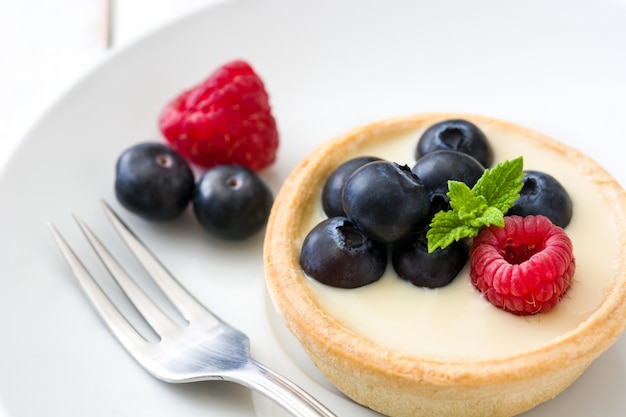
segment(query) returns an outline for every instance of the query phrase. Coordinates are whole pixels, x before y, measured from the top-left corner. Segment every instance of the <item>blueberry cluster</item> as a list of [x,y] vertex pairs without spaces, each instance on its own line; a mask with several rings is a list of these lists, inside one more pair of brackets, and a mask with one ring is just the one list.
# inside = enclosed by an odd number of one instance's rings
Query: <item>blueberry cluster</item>
[[[448,180],[462,181],[471,188],[493,162],[493,152],[483,132],[470,121],[455,119],[440,122],[428,128],[419,139],[416,151],[416,164],[410,168],[372,156],[359,157],[344,162],[331,173],[322,190],[322,206],[327,218],[310,231],[303,243],[299,262],[307,275],[323,283],[342,288],[355,288],[372,283],[381,278],[390,260],[393,268],[399,277],[417,286],[435,288],[449,284],[466,264],[469,250],[468,242],[458,241],[445,248],[429,253],[427,247],[426,232],[435,213],[449,209]],[[542,214],[563,228],[568,224],[572,214],[571,200],[563,188],[553,177],[539,171],[525,171],[526,175],[520,197],[510,213],[519,215]]]
[[196,217],[203,228],[212,234],[224,239],[237,240],[251,236],[260,230],[266,223],[273,201],[273,193],[260,177],[247,168],[237,165],[219,165],[204,172],[197,183],[189,165],[183,157],[167,145],[156,142],[148,142],[132,146],[121,154],[116,165],[116,174],[114,186],[117,199],[128,210],[148,220],[155,221],[166,221],[179,217],[191,202]]

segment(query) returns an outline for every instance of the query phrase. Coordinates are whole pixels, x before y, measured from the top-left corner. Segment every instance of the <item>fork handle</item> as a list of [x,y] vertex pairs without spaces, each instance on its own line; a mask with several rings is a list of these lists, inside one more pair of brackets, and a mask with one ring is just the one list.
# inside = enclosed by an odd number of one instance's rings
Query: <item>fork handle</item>
[[240,368],[230,376],[231,381],[245,386],[263,395],[277,403],[294,416],[299,417],[338,417],[312,396],[294,383],[250,358],[247,366]]

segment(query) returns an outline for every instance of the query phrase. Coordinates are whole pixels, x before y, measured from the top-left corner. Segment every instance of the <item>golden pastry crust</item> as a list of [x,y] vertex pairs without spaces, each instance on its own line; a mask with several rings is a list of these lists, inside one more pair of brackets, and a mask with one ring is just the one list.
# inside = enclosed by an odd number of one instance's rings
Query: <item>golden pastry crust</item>
[[[311,359],[332,384],[357,402],[384,414],[396,417],[444,415],[449,416],[511,416],[525,411],[555,396],[576,380],[593,361],[615,341],[626,327],[626,274],[626,193],[608,173],[585,155],[550,138],[516,125],[485,117],[454,114],[423,114],[379,121],[352,130],[326,143],[312,153],[289,175],[276,198],[267,228],[264,251],[265,269],[268,291],[284,323],[300,342]],[[390,134],[403,132],[450,118],[464,118],[480,126],[497,125],[499,129],[510,129],[541,146],[566,154],[579,171],[596,184],[600,196],[611,207],[612,221],[620,236],[617,275],[601,306],[575,329],[538,348],[510,356],[484,360],[420,358],[380,347],[343,326],[323,310],[313,294],[299,265],[303,220],[319,195],[318,190],[332,170],[342,162],[352,157],[359,148],[385,140]]]

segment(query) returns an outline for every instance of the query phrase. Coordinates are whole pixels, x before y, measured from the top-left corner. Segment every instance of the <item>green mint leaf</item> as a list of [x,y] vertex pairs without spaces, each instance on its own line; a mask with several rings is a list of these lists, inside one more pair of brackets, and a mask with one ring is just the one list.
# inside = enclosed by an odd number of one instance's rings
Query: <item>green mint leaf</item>
[[494,225],[500,227],[504,227],[504,213],[497,208],[493,207],[487,207],[480,216],[475,218],[471,220],[469,225],[474,228],[479,229],[486,226]]
[[500,163],[493,168],[485,170],[484,174],[471,189],[466,184],[456,181],[448,181],[448,194],[451,210],[439,212],[434,216],[427,234],[429,253],[439,248],[444,248],[454,242],[467,237],[475,237],[483,227],[494,225],[500,227],[504,227],[504,216],[519,197],[519,193],[523,185],[521,180],[524,176],[523,169],[523,157]]
[[456,181],[448,181],[448,185],[449,191],[447,195],[450,199],[450,205],[452,210],[456,211],[459,219],[465,221],[470,221],[475,218],[481,216],[483,211],[488,207],[483,196],[475,196],[470,188],[464,183]]
[[453,209],[448,211],[440,211],[434,216],[427,234],[428,248],[430,254],[438,248],[444,248],[456,241],[466,237],[475,236],[475,229],[466,225],[464,221],[459,218]]
[[505,214],[514,204],[519,197],[519,193],[524,184],[521,181],[525,175],[523,172],[523,158],[519,157],[512,160],[499,163],[492,169],[486,169],[483,175],[477,182],[472,189],[472,194],[483,196],[486,200],[488,205],[499,209]]
[[448,193],[446,194],[450,199],[450,203],[451,207],[455,210],[462,210],[463,208],[472,204],[470,201],[475,197],[472,191],[465,183],[457,181],[450,180],[448,183]]

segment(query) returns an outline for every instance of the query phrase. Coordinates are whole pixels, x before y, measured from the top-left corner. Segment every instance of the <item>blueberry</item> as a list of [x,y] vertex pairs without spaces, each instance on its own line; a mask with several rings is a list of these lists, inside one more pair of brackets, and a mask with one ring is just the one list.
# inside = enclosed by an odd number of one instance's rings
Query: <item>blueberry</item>
[[428,193],[420,181],[407,166],[401,166],[395,163],[384,161],[377,161],[368,163],[355,171],[349,178],[344,186],[342,195],[343,207],[346,215],[372,239],[388,243],[400,240],[410,233],[418,223],[422,221],[428,213],[430,208]]
[[114,186],[117,199],[128,210],[148,220],[157,221],[170,220],[180,215],[186,208],[192,196],[194,187],[194,176],[189,166],[183,157],[165,144],[149,142],[133,146],[123,152],[117,160]]
[[348,218],[340,216],[325,219],[310,231],[304,240],[300,255],[300,264],[304,272],[310,277],[324,284],[341,288],[355,288],[370,284],[380,279],[385,271],[387,263],[387,250],[385,245],[371,239],[352,223]]
[[451,150],[438,150],[427,154],[418,159],[411,171],[419,177],[429,194],[430,201],[434,211],[447,210],[449,205],[449,199],[447,195],[448,189],[448,181],[453,180],[463,182],[469,187],[472,188],[484,172],[485,168],[474,158],[464,153]]
[[485,167],[491,166],[493,159],[493,153],[485,135],[476,125],[468,121],[461,119],[450,119],[434,124],[425,131],[419,140],[416,152],[416,159],[436,150],[453,150],[465,153],[473,157],[477,160]]
[[445,286],[452,282],[467,262],[469,249],[464,241],[457,241],[443,249],[438,249],[428,254],[426,231],[417,233],[413,239],[394,245],[392,249],[392,265],[399,277],[419,287],[436,288]]
[[345,215],[342,205],[342,189],[347,179],[359,168],[367,163],[380,160],[380,158],[369,156],[364,156],[351,159],[343,163],[334,170],[328,178],[325,183],[322,190],[322,206],[325,213],[328,217],[340,216]]
[[520,196],[512,208],[506,214],[523,216],[532,215],[542,215],[549,218],[555,225],[564,228],[569,224],[573,213],[573,204],[567,192],[561,184],[552,176],[544,172],[528,170],[524,171],[526,175],[522,181],[524,184],[520,192]]
[[221,238],[232,240],[238,240],[246,238],[254,234],[263,228],[267,221],[273,201],[273,194],[264,181],[252,171],[244,167],[236,165],[218,165],[203,174],[195,188],[192,201],[196,217],[205,230]]

